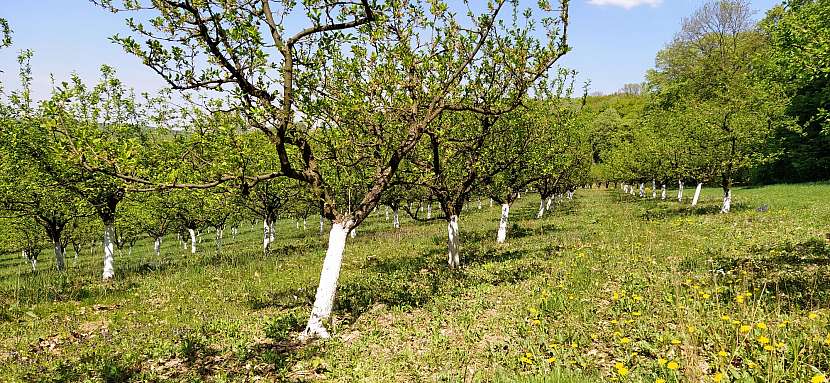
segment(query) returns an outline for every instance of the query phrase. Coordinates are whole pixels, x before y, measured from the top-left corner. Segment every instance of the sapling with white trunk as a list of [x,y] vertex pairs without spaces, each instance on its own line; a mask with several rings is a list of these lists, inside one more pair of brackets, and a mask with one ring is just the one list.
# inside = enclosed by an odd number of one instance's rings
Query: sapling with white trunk
[[698,203],[701,192],[702,186],[703,185],[700,181],[697,185],[691,204],[694,208]]

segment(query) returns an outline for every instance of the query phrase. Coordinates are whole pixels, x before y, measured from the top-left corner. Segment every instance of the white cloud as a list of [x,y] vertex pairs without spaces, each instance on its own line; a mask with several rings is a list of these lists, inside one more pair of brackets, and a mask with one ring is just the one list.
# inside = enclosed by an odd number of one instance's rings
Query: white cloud
[[593,5],[602,6],[614,6],[621,7],[627,9],[643,5],[647,5],[655,7],[661,4],[664,0],[589,0],[588,3]]

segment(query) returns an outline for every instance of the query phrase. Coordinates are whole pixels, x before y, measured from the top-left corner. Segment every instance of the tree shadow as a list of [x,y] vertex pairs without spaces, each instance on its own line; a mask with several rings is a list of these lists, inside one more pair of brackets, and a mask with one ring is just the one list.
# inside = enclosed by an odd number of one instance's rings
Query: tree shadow
[[[639,218],[645,221],[667,220],[671,218],[710,215],[720,214],[721,206],[717,205],[707,204],[694,207],[688,206],[668,206],[665,204],[653,203],[644,204],[645,210],[640,214]],[[736,203],[732,205],[731,213],[743,212],[752,210],[752,207],[743,203]]]

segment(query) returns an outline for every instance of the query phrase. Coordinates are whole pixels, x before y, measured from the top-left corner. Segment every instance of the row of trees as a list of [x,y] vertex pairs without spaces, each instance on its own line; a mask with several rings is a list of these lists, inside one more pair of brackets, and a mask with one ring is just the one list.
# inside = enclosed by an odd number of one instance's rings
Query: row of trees
[[[225,227],[255,216],[263,221],[263,250],[274,240],[274,222],[281,214],[305,218],[314,213],[331,223],[320,281],[305,336],[328,337],[324,322],[330,317],[347,237],[381,204],[407,211],[417,220],[444,219],[447,223],[448,264],[460,267],[459,217],[472,196],[490,198],[503,206],[498,241],[505,241],[510,206],[524,189],[536,187],[543,195],[539,216],[552,196],[586,182],[590,164],[584,132],[577,118],[584,103],[573,97],[573,72],[552,69],[567,51],[568,1],[537,3],[538,10],[522,10],[518,3],[499,0],[462,10],[436,0],[417,2],[304,2],[300,4],[268,1],[237,3],[210,1],[97,2],[112,12],[150,13],[127,21],[133,35],[112,38],[170,84],[168,93],[135,95],[118,80],[113,69],[103,66],[101,82],[90,87],[76,77],[55,85],[52,98],[35,104],[29,95],[31,53],[20,55],[22,88],[8,94],[0,110],[3,126],[2,196],[9,218],[26,226],[28,256],[37,258],[32,223],[39,224],[54,245],[57,268],[63,268],[66,244],[92,226],[103,230],[103,279],[115,277],[114,248],[145,233],[154,239],[157,252],[163,235],[177,228],[187,232],[195,253],[197,231],[212,226],[220,246]],[[283,20],[305,20],[308,26],[289,31]],[[411,203],[428,206],[426,219]],[[441,214],[431,214],[433,202],[440,206]]]
[[828,178],[826,163],[830,147],[827,137],[828,120],[826,116],[828,83],[828,63],[817,58],[830,48],[825,39],[829,32],[823,17],[830,13],[830,4],[826,1],[790,1],[769,11],[765,19],[755,23],[749,3],[742,0],[721,0],[708,3],[684,20],[674,40],[656,55],[656,68],[648,73],[642,94],[628,90],[616,95],[589,100],[588,126],[593,133],[594,168],[592,173],[597,179],[616,181],[642,189],[644,184],[652,183],[652,189],[665,189],[666,185],[678,185],[680,199],[685,182],[695,182],[698,187],[693,203],[697,201],[701,183],[717,182],[723,190],[722,212],[729,212],[732,200],[732,186],[736,181],[753,182],[820,180]]

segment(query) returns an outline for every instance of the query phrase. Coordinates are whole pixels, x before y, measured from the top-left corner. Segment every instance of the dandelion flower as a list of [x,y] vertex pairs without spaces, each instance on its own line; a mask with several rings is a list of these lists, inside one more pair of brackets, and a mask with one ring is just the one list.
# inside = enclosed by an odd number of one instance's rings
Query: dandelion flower
[[620,343],[622,344],[625,344],[630,343],[630,338],[626,337],[624,337],[620,339]]
[[723,375],[721,372],[717,372],[713,377],[713,381],[716,383],[720,383],[723,379]]
[[665,379],[659,378],[655,380],[655,383],[666,383]]
[[767,325],[763,322],[759,322],[756,326],[760,329],[763,330],[767,329]]
[[676,345],[678,345],[682,342],[678,339],[672,339],[671,342],[671,344]]
[[811,383],[823,383],[827,381],[824,375],[822,374],[815,374],[811,379]]
[[751,330],[751,326],[747,325],[742,325],[741,327],[740,325],[739,331],[742,333],[747,333]]
[[625,376],[628,374],[629,370],[625,365],[620,362],[618,362],[615,364],[615,368],[619,374],[619,375],[624,376]]
[[818,318],[818,314],[816,312],[812,312],[808,314],[808,319],[812,319],[811,320]]
[[679,364],[678,363],[674,361],[671,361],[667,363],[666,367],[671,370],[676,370],[679,368]]
[[658,364],[661,366],[665,365],[667,361],[666,359],[662,358],[658,358]]
[[728,315],[724,315],[720,318],[724,321],[728,321],[730,320],[730,316]]
[[555,362],[556,360],[556,358],[555,357],[551,357],[547,359],[546,358],[547,363],[551,364]]
[[729,355],[726,351],[722,350],[718,352],[718,356],[723,357],[727,357]]
[[765,345],[769,343],[770,341],[768,337],[764,336],[761,336],[757,338],[758,342]]

